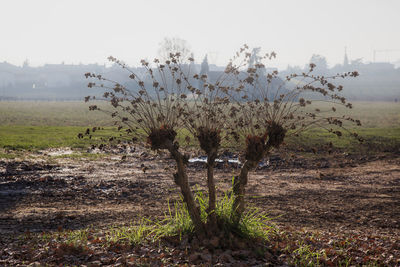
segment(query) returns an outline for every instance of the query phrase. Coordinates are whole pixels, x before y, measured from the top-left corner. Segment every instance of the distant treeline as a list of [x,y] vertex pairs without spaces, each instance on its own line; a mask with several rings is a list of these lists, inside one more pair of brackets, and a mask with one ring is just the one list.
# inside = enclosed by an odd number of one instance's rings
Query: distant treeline
[[[32,100],[43,101],[54,100],[58,101],[81,100],[88,95],[102,96],[102,92],[93,88],[87,88],[87,81],[83,75],[87,72],[93,72],[127,85],[130,81],[127,72],[119,67],[114,65],[110,67],[94,64],[83,65],[49,64],[39,67],[31,67],[27,65],[20,67],[4,62],[0,64],[0,100]],[[391,101],[400,100],[400,69],[389,63],[371,63],[365,64],[359,61],[355,61],[328,68],[323,57],[315,56],[310,61],[316,60],[317,67],[314,74],[327,76],[348,71],[357,70],[361,75],[355,79],[337,80],[337,83],[344,85],[345,89],[343,92],[346,97],[352,100],[385,101]],[[281,79],[284,80],[286,75],[293,73],[301,73],[306,71],[307,67],[289,67],[285,70],[280,72]],[[224,68],[212,65],[206,68],[208,72],[209,77],[217,77],[223,73]],[[193,64],[192,68],[197,72],[204,71],[204,66]],[[131,68],[140,75],[144,75],[145,71],[140,67],[138,68]],[[144,81],[147,77],[142,77]]]

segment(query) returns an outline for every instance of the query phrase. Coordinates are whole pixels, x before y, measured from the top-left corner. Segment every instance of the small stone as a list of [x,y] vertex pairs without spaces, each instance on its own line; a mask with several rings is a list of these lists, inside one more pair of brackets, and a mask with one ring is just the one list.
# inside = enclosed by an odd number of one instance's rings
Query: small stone
[[224,252],[221,256],[220,254],[219,261],[222,262],[229,263],[233,263],[234,261],[234,260],[230,253],[225,252],[225,254]]
[[121,256],[122,257],[118,257],[116,260],[117,263],[120,263],[125,262],[125,258]]
[[189,243],[187,236],[186,238],[185,236],[181,242],[181,246],[183,247],[187,247]]
[[101,263],[105,264],[109,264],[113,261],[109,258],[107,257],[101,257],[100,259]]
[[34,259],[32,260],[40,260],[41,257],[42,259],[43,253],[44,252],[40,252],[32,258]]
[[41,263],[36,261],[37,262],[33,262],[27,266],[31,267],[38,267],[42,266]]
[[90,262],[89,261],[88,266],[93,267],[98,267],[102,265],[101,261],[97,260],[95,261]]
[[219,242],[220,242],[218,237],[214,236],[209,242],[210,244],[213,248],[217,248],[219,246]]
[[248,258],[250,254],[250,251],[244,250],[238,250],[240,251],[236,251],[232,252],[232,256],[234,257],[243,258],[241,259],[245,258]]
[[195,236],[190,243],[192,249],[195,250],[199,248],[200,246],[199,241]]
[[207,253],[202,253],[201,255],[201,259],[206,262],[210,262],[212,261],[212,257],[211,254]]
[[200,257],[200,254],[196,252],[197,253],[192,253],[189,257],[189,262],[193,263],[197,261]]
[[237,248],[242,249],[246,248],[246,243],[241,241],[236,241],[236,244]]

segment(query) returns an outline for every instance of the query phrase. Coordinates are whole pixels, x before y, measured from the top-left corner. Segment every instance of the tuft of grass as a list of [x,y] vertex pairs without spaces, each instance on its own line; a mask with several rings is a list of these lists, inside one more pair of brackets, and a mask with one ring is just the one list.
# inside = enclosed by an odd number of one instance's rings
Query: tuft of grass
[[121,243],[131,245],[137,245],[143,243],[154,231],[154,224],[150,221],[142,217],[141,220],[137,224],[133,224],[129,226],[113,226],[108,229],[106,236],[106,241],[113,243]]
[[259,208],[248,206],[238,225],[235,224],[232,219],[232,211],[234,199],[234,195],[230,189],[229,191],[224,193],[223,197],[217,202],[216,209],[216,214],[219,219],[219,223],[225,233],[234,232],[240,236],[245,239],[261,239],[267,241],[272,233],[275,233],[277,228],[272,222],[271,219],[266,212],[262,212]]
[[292,257],[292,263],[296,266],[321,266],[321,257],[326,257],[324,254],[311,247],[310,245],[304,244],[301,240],[298,248],[293,251],[291,255]]
[[64,236],[64,242],[68,244],[72,244],[78,246],[82,244],[86,244],[88,240],[89,232],[91,230],[87,229],[83,229],[79,230],[73,230],[75,231],[68,230],[63,232]]
[[[232,219],[232,211],[234,196],[230,189],[230,191],[224,193],[223,197],[217,201],[215,211],[219,226],[223,233],[229,235],[229,233],[233,233],[245,239],[259,239],[267,241],[269,236],[277,231],[276,226],[272,223],[270,218],[267,213],[263,212],[257,208],[253,207],[249,207],[243,215],[239,225],[235,224]],[[185,204],[182,199],[175,202],[172,209],[168,201],[168,212],[165,216],[165,219],[160,222],[155,232],[157,237],[176,236],[182,237],[183,235],[192,234],[194,231],[194,227]],[[205,223],[209,215],[206,210],[208,206],[208,196],[199,190],[196,191],[195,198],[199,204],[202,221]]]
[[136,245],[143,243],[147,238],[153,234],[156,225],[151,221],[142,217],[137,223],[133,223],[128,226],[122,226],[114,225],[105,230],[96,230],[92,228],[88,228],[76,230],[61,230],[54,232],[46,232],[36,235],[37,239],[43,242],[53,242],[57,244],[65,244],[69,246],[79,247],[86,246],[88,243],[93,244],[100,244],[107,245],[113,244]]
[[194,226],[185,203],[184,203],[182,197],[179,201],[174,202],[172,209],[169,199],[168,202],[168,213],[165,214],[165,218],[159,222],[155,222],[157,226],[154,232],[155,236],[155,240],[163,237],[174,236],[178,235],[180,238],[184,235],[189,234],[194,232]]

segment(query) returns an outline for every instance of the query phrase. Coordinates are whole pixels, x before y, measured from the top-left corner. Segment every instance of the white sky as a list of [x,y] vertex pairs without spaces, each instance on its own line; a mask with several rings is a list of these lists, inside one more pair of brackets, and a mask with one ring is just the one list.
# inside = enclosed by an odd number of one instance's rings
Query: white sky
[[[34,66],[50,63],[106,63],[109,55],[115,56],[132,65],[137,65],[142,58],[152,59],[156,56],[159,44],[164,37],[177,37],[187,40],[194,52],[196,60],[200,62],[206,53],[213,53],[210,62],[225,65],[227,61],[242,44],[246,43],[252,46],[261,46],[265,52],[276,51],[279,57],[272,64],[284,69],[288,64],[302,66],[308,62],[313,53],[320,54],[326,57],[330,66],[342,62],[345,45],[351,59],[362,58],[366,61],[372,61],[373,49],[400,49],[400,0],[337,0],[333,1],[321,0],[203,0],[199,1],[189,0],[129,0],[0,0],[0,60],[19,65],[26,59]],[[400,59],[400,53],[389,54],[394,61]],[[377,59],[385,59],[389,56],[377,53]]]

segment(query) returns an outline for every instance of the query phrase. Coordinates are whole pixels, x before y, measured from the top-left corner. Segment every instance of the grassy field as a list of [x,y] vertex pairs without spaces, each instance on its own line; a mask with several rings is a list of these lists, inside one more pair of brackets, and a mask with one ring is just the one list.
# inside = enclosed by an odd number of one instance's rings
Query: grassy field
[[358,129],[354,129],[358,134],[364,138],[364,143],[360,144],[355,138],[346,133],[344,133],[342,137],[338,137],[322,129],[311,129],[302,133],[299,137],[290,137],[285,140],[290,150],[298,150],[298,149],[310,152],[314,149],[320,150],[330,142],[332,142],[334,148],[349,152],[375,153],[376,152],[400,152],[400,127],[386,128],[368,128],[362,127]]
[[[93,126],[111,126],[112,122],[109,116],[100,112],[92,112],[87,108],[92,104],[81,102],[31,102],[27,101],[21,102],[0,102],[0,126],[12,126],[18,125],[31,126],[82,126],[86,127]],[[353,102],[354,108],[350,110],[338,107],[336,116],[345,114],[350,115],[362,121],[363,127],[370,128],[391,128],[400,126],[400,103],[388,102]],[[110,106],[106,103],[100,102],[95,102],[99,107],[106,108]],[[313,104],[313,107],[318,108],[326,107],[326,104]]]
[[[101,142],[102,137],[119,134],[112,125],[112,120],[107,115],[100,112],[89,112],[88,108],[89,104],[81,102],[0,102],[0,149],[7,150],[36,150],[60,147],[82,148]],[[361,120],[363,126],[350,130],[355,130],[367,141],[362,150],[372,150],[391,151],[400,148],[400,104],[385,102],[355,102],[352,110],[338,108],[337,115],[350,114],[355,118]],[[296,138],[287,138],[287,144],[291,147],[300,145],[303,149],[307,150],[314,146],[319,146],[331,141],[337,147],[343,149],[354,150],[359,146],[356,141],[345,135],[341,138],[332,135],[321,129],[311,129]],[[91,139],[78,139],[76,135],[85,131],[87,127],[101,126],[106,128]],[[105,108],[105,103],[95,103]],[[324,104],[318,104],[322,109]],[[6,153],[2,153],[4,158]]]
[[[79,102],[32,102],[28,101],[14,102],[0,102],[0,126],[80,126],[86,127],[97,126],[111,126],[112,124],[110,117],[100,112],[89,111],[89,103]],[[106,107],[105,103],[98,102],[97,105],[101,107]]]
[[100,143],[102,138],[107,138],[118,135],[117,129],[111,127],[107,127],[100,131],[90,139],[89,138],[81,139],[77,137],[78,133],[84,133],[87,127],[77,126],[11,126],[0,126],[0,147],[13,150],[34,150],[59,147],[82,148],[86,148],[91,145]]

